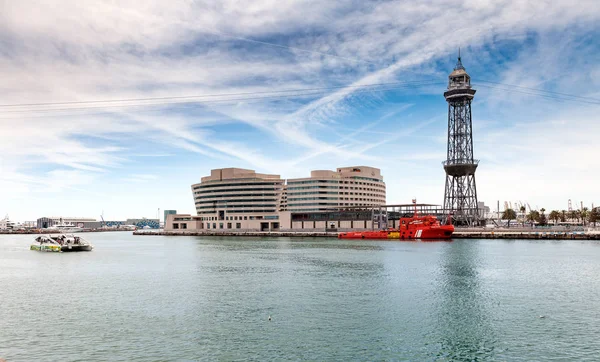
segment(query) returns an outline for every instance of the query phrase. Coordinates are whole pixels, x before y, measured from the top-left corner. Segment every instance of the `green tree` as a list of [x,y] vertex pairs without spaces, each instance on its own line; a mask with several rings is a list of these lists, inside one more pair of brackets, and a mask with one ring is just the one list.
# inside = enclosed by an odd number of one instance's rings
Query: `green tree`
[[566,211],[567,210],[562,210],[560,216],[560,220],[561,222],[565,222],[567,218]]
[[512,209],[509,208],[509,209],[504,210],[504,211],[502,215],[502,219],[508,220],[508,228],[510,228],[510,221],[516,219],[516,212]]
[[588,217],[588,221],[591,225],[593,222],[594,227],[596,227],[596,223],[599,219],[600,221],[600,214],[598,208],[593,208],[589,213]]
[[532,223],[539,222],[540,218],[540,215],[538,211],[534,210],[532,210],[527,216],[527,220],[531,222]]
[[542,226],[546,226],[547,224],[547,218],[545,214],[543,213],[541,213],[539,217],[539,225]]
[[559,211],[555,210],[552,210],[549,215],[549,219],[554,221],[555,226],[560,218],[560,214]]
[[589,209],[586,207],[585,207],[580,211],[581,215],[581,217],[584,227],[589,216]]
[[539,220],[539,225],[544,226],[548,225],[547,224],[547,218],[545,214],[545,208],[541,208],[538,222]]

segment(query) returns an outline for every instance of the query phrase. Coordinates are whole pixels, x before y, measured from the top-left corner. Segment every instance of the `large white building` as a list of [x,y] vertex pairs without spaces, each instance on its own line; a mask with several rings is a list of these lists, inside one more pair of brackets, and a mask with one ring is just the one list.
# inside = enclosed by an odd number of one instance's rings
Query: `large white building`
[[197,215],[168,215],[165,224],[165,230],[209,230],[213,231],[242,230],[274,231],[291,227],[290,214],[296,212],[312,212],[327,211],[347,207],[385,205],[385,185],[379,169],[365,166],[341,167],[335,171],[325,170],[312,171],[309,178],[290,179],[286,182],[279,175],[261,174],[252,170],[236,168],[228,168],[211,170],[211,175],[202,178],[200,183],[191,186]]
[[364,166],[337,168],[337,171],[321,170],[311,171],[311,178],[289,179],[287,183],[287,210],[294,212],[313,212],[330,210],[334,208],[342,208],[346,206],[372,206],[385,204],[386,193],[385,184],[378,168]]
[[[251,170],[237,168],[213,169],[210,176],[201,178],[201,183],[192,185],[192,189],[197,215],[199,219],[201,229],[223,230],[232,229],[254,229],[256,225],[262,225],[262,229],[279,230],[278,213],[281,209],[284,181],[279,175],[261,174]],[[177,229],[181,226],[188,227],[175,223],[172,228]]]

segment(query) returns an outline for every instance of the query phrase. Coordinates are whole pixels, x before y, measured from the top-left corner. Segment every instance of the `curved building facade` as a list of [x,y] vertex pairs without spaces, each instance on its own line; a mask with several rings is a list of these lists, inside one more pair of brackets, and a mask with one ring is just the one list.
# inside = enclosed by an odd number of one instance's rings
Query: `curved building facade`
[[350,206],[367,206],[384,205],[386,201],[386,187],[379,169],[365,166],[341,167],[335,171],[325,170],[311,171],[311,178],[291,179],[287,180],[287,211],[296,212],[312,212],[323,211]]
[[[250,229],[248,221],[256,220],[277,220],[281,202],[284,182],[279,175],[259,174],[252,170],[233,168],[211,170],[211,175],[201,179],[201,183],[192,185],[195,205],[203,229]],[[277,221],[261,225],[261,229],[271,230],[279,228]]]
[[336,171],[326,170],[311,171],[311,177],[285,180],[278,175],[256,173],[253,169],[228,168],[211,170],[211,175],[202,178],[201,182],[191,186],[197,215],[182,214],[166,215],[165,230],[194,230],[221,231],[234,230],[273,231],[280,230],[282,223],[284,228],[290,228],[291,213],[305,213],[338,210],[348,207],[385,205],[386,201],[386,187],[379,169],[365,166],[339,167]]

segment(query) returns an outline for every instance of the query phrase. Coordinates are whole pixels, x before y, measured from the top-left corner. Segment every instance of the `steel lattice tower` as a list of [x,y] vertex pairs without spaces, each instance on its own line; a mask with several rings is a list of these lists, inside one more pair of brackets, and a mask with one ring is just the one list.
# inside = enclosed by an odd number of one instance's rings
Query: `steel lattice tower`
[[448,90],[443,94],[448,104],[448,127],[447,160],[443,163],[446,176],[444,204],[444,208],[453,214],[454,223],[461,225],[473,225],[479,222],[479,218],[475,174],[479,161],[473,158],[471,103],[476,90],[471,89],[470,78],[462,64],[459,50],[458,60],[455,69],[449,76]]

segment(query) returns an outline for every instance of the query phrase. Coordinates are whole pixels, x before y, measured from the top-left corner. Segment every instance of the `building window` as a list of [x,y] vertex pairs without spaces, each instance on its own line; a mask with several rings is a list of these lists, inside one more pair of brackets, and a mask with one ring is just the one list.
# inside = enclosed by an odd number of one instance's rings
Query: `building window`
[[232,223],[227,223],[227,229],[231,229],[232,227]]
[[236,227],[237,229],[241,229],[241,223],[236,223]]
[[247,216],[244,216],[244,220],[247,220]]
[[179,229],[179,223],[173,223],[173,229]]
[[187,229],[187,223],[182,223],[181,226],[182,229]]
[[213,229],[216,229],[216,223],[213,223]]
[[219,223],[219,229],[223,229],[224,227],[223,223]]

